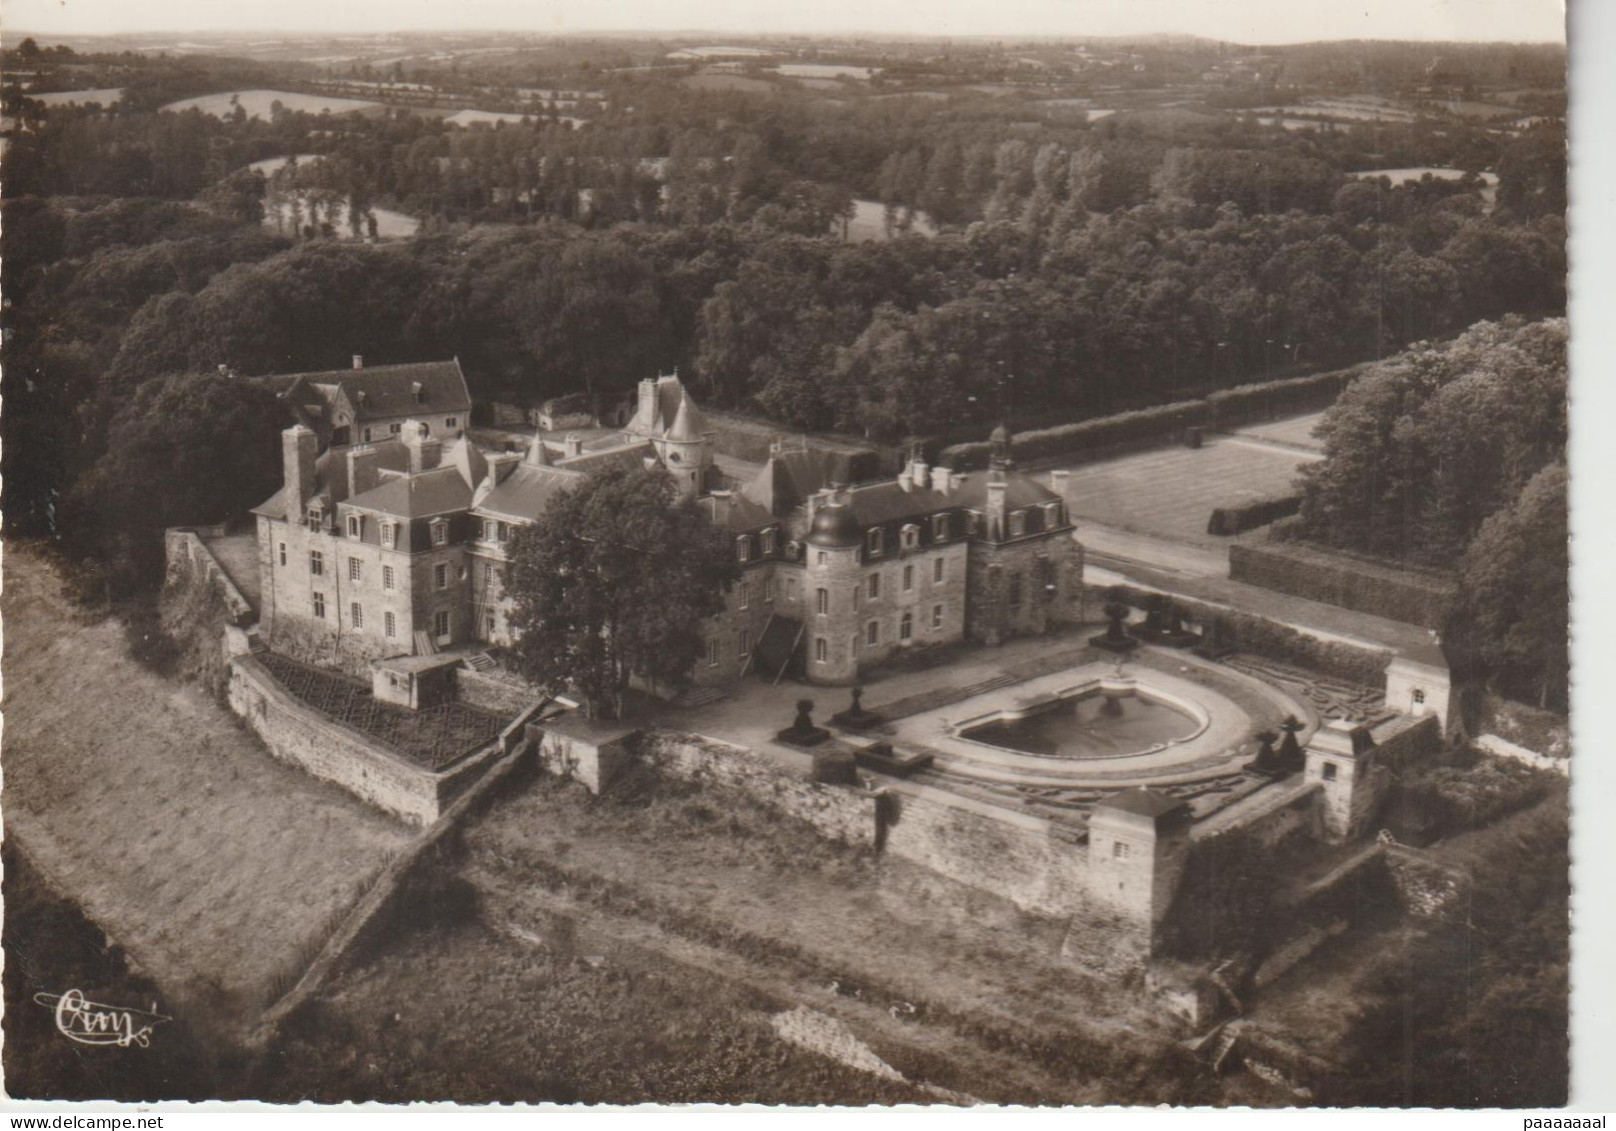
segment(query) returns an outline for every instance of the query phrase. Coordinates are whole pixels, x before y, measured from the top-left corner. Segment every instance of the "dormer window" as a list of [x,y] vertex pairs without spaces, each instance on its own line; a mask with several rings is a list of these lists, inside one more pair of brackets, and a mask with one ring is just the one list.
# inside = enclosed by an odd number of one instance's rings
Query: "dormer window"
[[949,517],[947,513],[932,516],[932,537],[934,541],[942,541],[947,539],[949,535]]
[[363,523],[362,516],[351,514],[347,516],[347,532],[349,537],[353,539],[358,539],[362,537],[362,531]]
[[750,538],[744,535],[736,538],[735,544],[736,556],[737,560],[741,562],[745,562],[749,560],[750,554]]
[[1061,504],[1057,502],[1044,503],[1045,521],[1046,529],[1055,529],[1061,525]]
[[415,404],[425,404],[425,399],[424,386],[419,382],[412,382],[412,393]]
[[1010,525],[1010,537],[1018,537],[1024,535],[1026,528],[1026,513],[1023,511],[1016,511],[1011,513],[1009,521]]
[[382,545],[390,549],[396,548],[397,538],[397,525],[392,522],[382,522],[380,526],[380,536]]
[[904,550],[912,550],[918,547],[920,530],[917,524],[910,523],[905,525],[901,531],[901,543]]
[[432,521],[430,528],[432,545],[437,546],[442,546],[446,544],[448,539],[447,521],[441,519]]
[[312,527],[317,527],[323,524],[323,507],[318,504],[312,504],[308,509],[308,524]]
[[497,540],[502,543],[508,540],[510,536],[510,528],[508,523],[501,521],[496,523],[496,530]]
[[772,555],[775,551],[777,532],[773,529],[767,529],[762,534],[762,555],[767,556]]
[[496,538],[497,530],[495,521],[490,519],[485,519],[482,523],[482,538],[486,541],[494,541]]
[[884,551],[884,530],[878,527],[870,530],[867,534],[867,552],[872,555],[878,555]]

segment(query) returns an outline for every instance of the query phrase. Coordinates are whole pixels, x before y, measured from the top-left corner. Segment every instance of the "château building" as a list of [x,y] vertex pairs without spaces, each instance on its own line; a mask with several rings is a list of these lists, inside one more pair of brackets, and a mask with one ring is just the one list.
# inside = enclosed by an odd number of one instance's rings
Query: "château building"
[[277,494],[255,509],[262,591],[262,630],[276,650],[358,673],[386,658],[512,643],[503,583],[510,534],[536,519],[549,499],[606,461],[663,469],[731,538],[743,574],[705,630],[705,648],[692,677],[697,684],[723,684],[753,672],[773,680],[789,673],[813,683],[846,684],[905,650],[969,640],[990,645],[1080,619],[1083,560],[1055,473],[1049,485],[1016,470],[1008,430],[995,430],[990,468],[967,474],[929,467],[915,455],[895,478],[859,484],[841,482],[843,460],[831,453],[776,442],[767,462],[746,482],[729,481],[714,463],[714,436],[677,376],[641,381],[633,416],[620,430],[589,441],[569,434],[558,447],[538,435],[524,453],[486,452],[441,416],[433,422],[361,414],[360,403],[396,408],[396,388],[417,378],[395,374],[393,395],[300,377],[290,392],[335,385],[325,400],[330,441],[302,419],[283,433],[284,482]]

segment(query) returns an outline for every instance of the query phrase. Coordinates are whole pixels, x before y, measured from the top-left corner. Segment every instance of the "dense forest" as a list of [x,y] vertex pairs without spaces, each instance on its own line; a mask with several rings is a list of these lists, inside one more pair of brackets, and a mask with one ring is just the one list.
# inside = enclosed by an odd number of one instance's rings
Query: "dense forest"
[[[183,512],[184,484],[113,545],[103,522],[65,521],[71,514],[115,515],[100,487],[135,471],[125,450],[146,382],[218,371],[247,375],[336,366],[357,352],[378,362],[459,356],[479,399],[527,403],[580,389],[605,403],[648,373],[677,367],[712,405],[760,412],[788,426],[883,438],[979,439],[987,415],[1010,414],[1020,426],[1084,419],[1248,381],[1390,355],[1411,341],[1448,337],[1479,320],[1564,310],[1564,129],[1552,123],[1513,133],[1419,121],[1289,131],[1241,117],[1149,110],[1095,121],[1028,117],[1026,104],[1000,99],[813,99],[785,90],[709,90],[638,76],[604,78],[605,108],[583,128],[550,115],[469,130],[398,108],[379,115],[162,112],[157,99],[271,78],[262,62],[122,56],[76,58],[126,84],[127,100],[114,109],[48,107],[8,87],[7,110],[16,120],[5,154],[6,371],[5,472],[12,529],[61,535],[81,554],[104,559]],[[1495,201],[1478,178],[1399,184],[1350,176],[1357,169],[1434,160],[1498,172]],[[359,220],[375,208],[399,209],[422,222],[414,239],[373,241]],[[843,239],[855,199],[878,202],[889,238]],[[239,495],[192,508],[194,522],[248,502],[262,475],[244,471]],[[182,446],[207,419],[179,414],[144,421]],[[295,222],[265,223],[266,203],[295,199]],[[291,154],[304,158],[267,178],[247,165]]]

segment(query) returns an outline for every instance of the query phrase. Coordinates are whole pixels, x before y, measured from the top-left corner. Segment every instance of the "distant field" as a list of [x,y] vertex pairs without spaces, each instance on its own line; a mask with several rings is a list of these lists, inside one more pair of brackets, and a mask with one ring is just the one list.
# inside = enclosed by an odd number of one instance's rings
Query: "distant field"
[[250,117],[271,118],[273,104],[278,101],[289,111],[316,113],[374,112],[383,109],[382,103],[329,96],[270,90],[246,90],[208,95],[177,101],[164,106],[163,110],[181,112],[194,108],[222,118],[232,115],[238,103]]
[[[1198,451],[1182,447],[1164,448],[1071,468],[1067,498],[1080,530],[1083,520],[1194,544],[1220,546],[1230,540],[1205,533],[1212,509],[1290,492],[1299,469],[1309,458],[1303,453],[1247,444],[1228,438],[1214,438]],[[1267,432],[1274,440],[1283,438],[1278,433]]]
[[27,96],[48,106],[84,105],[107,106],[115,105],[122,100],[124,93],[123,88],[103,88],[95,89],[31,94]]
[[874,68],[860,66],[837,64],[784,64],[775,68],[779,74],[790,77],[809,78],[831,78],[850,77],[858,79],[868,79],[874,72]]
[[761,93],[777,89],[774,85],[766,81],[745,76],[715,73],[686,76],[680,80],[682,85],[698,90],[737,91],[752,93]]
[[[855,214],[848,226],[847,241],[855,243],[884,241],[889,238],[885,224],[885,209],[882,202],[858,199],[854,201]],[[909,231],[915,233],[930,236],[937,234],[935,225],[927,213],[916,211]]]
[[463,109],[442,119],[447,124],[465,126],[482,123],[491,125],[500,122],[519,124],[527,117],[532,120],[531,116],[504,112],[493,112],[470,109]]

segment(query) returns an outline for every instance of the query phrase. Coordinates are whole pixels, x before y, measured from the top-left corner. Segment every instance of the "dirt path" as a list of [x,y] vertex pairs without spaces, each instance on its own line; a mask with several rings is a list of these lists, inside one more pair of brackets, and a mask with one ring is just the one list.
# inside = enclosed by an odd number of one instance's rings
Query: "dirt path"
[[47,878],[128,951],[175,999],[166,1004],[198,1014],[193,1023],[229,1033],[259,1010],[384,864],[410,838],[410,831],[327,785],[274,761],[228,711],[196,689],[162,679],[129,658],[118,621],[88,622],[66,599],[52,565],[35,549],[14,543],[6,546],[4,582],[4,812],[8,835],[16,835]]

